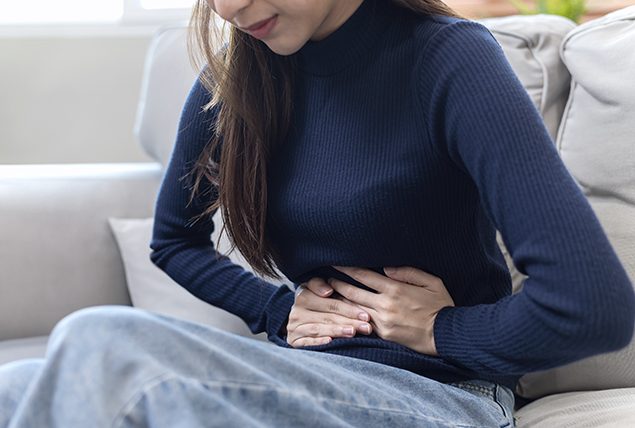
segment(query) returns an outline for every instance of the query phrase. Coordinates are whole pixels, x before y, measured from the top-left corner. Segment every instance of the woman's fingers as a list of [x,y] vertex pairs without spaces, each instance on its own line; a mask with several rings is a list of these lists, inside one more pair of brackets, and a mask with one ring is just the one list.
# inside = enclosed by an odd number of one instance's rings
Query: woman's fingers
[[[336,268],[358,282],[376,291],[371,292],[336,279],[330,279],[328,285],[323,279],[316,278],[298,287],[294,306],[291,310],[287,327],[287,342],[295,347],[313,346],[328,343],[334,338],[353,337],[356,333],[369,334],[372,330],[380,337],[408,347],[418,352],[430,355],[438,356],[434,340],[434,322],[437,314],[443,307],[455,305],[441,278],[412,267],[384,268],[385,276],[369,269],[341,267]],[[332,298],[333,290],[339,294],[338,298]]]
[[331,337],[326,336],[324,337],[315,338],[311,337],[301,337],[293,341],[287,341],[292,347],[297,348],[312,346],[316,346],[328,344],[332,341]]
[[386,276],[365,268],[336,268],[358,282],[374,289],[377,293],[370,292],[336,279],[328,280],[330,284],[336,292],[342,295],[346,301],[350,301],[370,313],[373,330],[379,337],[408,347],[418,352],[434,356],[438,355],[434,339],[434,322],[438,313],[442,308],[455,305],[443,282],[440,278],[412,267],[388,268],[384,269]]
[[327,314],[314,312],[294,306],[291,311],[289,317],[287,342],[294,347],[313,346],[329,343],[331,338],[341,338],[354,337],[358,332],[367,335],[373,330],[369,323],[365,322],[352,320],[335,314]]
[[321,297],[326,297],[330,296],[333,292],[333,288],[329,285],[321,278],[313,278],[303,285],[310,290],[315,294]]
[[[377,294],[365,290],[358,287],[332,277],[329,281],[329,285],[338,293],[346,299],[346,302],[353,302],[355,305],[359,305],[370,308],[376,308],[377,304]],[[388,280],[385,276],[384,281]]]
[[[338,337],[353,336],[357,330],[366,334],[370,333],[369,327],[369,323],[365,321],[348,318],[337,314],[312,311],[298,305],[294,305],[291,310],[289,316],[289,324],[294,330],[299,329],[305,334],[315,337],[333,333]],[[307,329],[306,325],[319,326],[309,330]],[[353,330],[341,330],[349,327]]]
[[443,283],[441,279],[431,274],[412,267],[405,267],[389,267],[383,268],[386,276],[396,281],[408,284],[431,288],[431,290],[436,290],[444,287]]
[[386,276],[380,274],[368,269],[353,267],[343,267],[333,266],[334,269],[338,270],[358,282],[378,292],[384,292],[386,289]]
[[[363,268],[339,267],[333,267],[346,274],[353,279],[363,284],[376,291],[380,294],[384,293],[388,294],[396,292],[404,284],[413,285],[426,288],[431,292],[448,293],[441,279],[431,274],[413,267],[403,266],[405,267],[388,267],[384,268],[385,276],[371,270]],[[335,283],[339,287],[334,289],[341,294],[345,291],[347,299],[363,306],[373,307],[373,303],[377,301],[376,294],[367,292],[344,282],[335,280],[329,280],[329,283],[333,288]]]
[[[358,320],[366,322],[370,320],[369,314],[365,311],[357,306],[344,302],[338,299],[321,297],[312,292],[307,285],[300,285],[296,291],[295,304],[311,311],[329,314],[335,314],[353,320]],[[322,279],[321,281],[326,285],[329,286]]]
[[340,325],[330,325],[318,323],[306,323],[298,326],[294,331],[292,339],[293,342],[304,339],[314,339],[319,342],[325,337],[329,337],[333,338],[338,337],[346,338],[355,336],[356,330],[354,326]]
[[286,327],[287,333],[287,343],[294,347],[301,347],[327,344],[334,338],[354,337],[357,333],[370,334],[372,330],[370,323],[370,317],[368,313],[354,304],[330,297],[333,293],[333,289],[322,279],[316,278],[297,287],[294,306],[290,310],[288,323]]

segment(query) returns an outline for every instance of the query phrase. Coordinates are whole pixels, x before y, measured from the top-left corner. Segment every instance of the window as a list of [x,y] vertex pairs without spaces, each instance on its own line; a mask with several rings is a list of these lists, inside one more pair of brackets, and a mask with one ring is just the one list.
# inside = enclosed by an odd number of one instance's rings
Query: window
[[43,24],[88,23],[159,23],[170,20],[187,19],[190,9],[196,0],[54,0],[12,0],[10,1],[0,1],[0,25]]
[[25,24],[69,22],[94,22],[115,21],[123,16],[124,9],[122,0],[58,0],[54,1],[44,0],[32,0],[26,1],[15,0],[0,2],[0,24]]

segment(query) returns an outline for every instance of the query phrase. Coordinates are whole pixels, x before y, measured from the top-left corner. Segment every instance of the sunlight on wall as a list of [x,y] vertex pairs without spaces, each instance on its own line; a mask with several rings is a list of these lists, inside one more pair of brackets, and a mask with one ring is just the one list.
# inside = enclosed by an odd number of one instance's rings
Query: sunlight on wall
[[0,24],[41,23],[66,22],[95,22],[112,21],[121,17],[124,11],[123,1],[103,0],[58,0],[54,1],[46,0],[31,0],[27,1],[0,2]]

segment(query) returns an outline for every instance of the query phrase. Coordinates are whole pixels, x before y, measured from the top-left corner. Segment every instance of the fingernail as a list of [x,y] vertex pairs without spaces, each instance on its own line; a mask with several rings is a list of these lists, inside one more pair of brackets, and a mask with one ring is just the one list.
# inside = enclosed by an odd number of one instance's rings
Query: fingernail
[[359,317],[360,320],[367,322],[370,320],[369,315],[367,313],[361,312],[363,313],[360,313],[358,317]]
[[361,332],[365,334],[369,334],[370,332],[370,326],[368,325],[361,325],[359,329],[360,329]]
[[324,345],[330,343],[331,339],[332,338],[326,337],[321,340],[321,344]]
[[385,267],[384,270],[386,274],[392,274],[396,273],[396,268],[392,267]]
[[325,296],[331,293],[332,289],[331,287],[327,285],[324,285],[319,287],[318,291],[321,295]]
[[353,327],[344,327],[343,330],[343,334],[348,335],[353,335],[354,331]]

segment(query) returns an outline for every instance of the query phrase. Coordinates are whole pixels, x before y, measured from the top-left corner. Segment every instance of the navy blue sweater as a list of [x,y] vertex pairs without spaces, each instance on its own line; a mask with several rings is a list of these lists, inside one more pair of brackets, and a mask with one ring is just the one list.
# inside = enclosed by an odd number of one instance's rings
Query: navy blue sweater
[[[514,387],[518,376],[625,346],[633,335],[635,298],[631,284],[583,194],[564,167],[537,112],[493,37],[480,24],[444,17],[418,17],[397,8],[385,0],[367,0],[343,26],[323,41],[307,43],[297,54],[299,66],[295,109],[291,132],[269,167],[268,221],[281,256],[280,270],[296,285],[315,276],[337,276],[332,265],[365,267],[412,266],[442,278],[457,306],[441,309],[433,328],[439,358],[430,357],[372,335],[338,340],[308,349],[370,360],[398,367],[445,382],[479,378]],[[218,260],[209,237],[214,225],[190,221],[200,213],[201,204],[189,204],[189,189],[180,178],[187,174],[208,140],[214,111],[202,111],[211,96],[196,82],[185,105],[174,152],[159,195],[152,244],[154,262],[195,296],[244,318],[253,332],[266,331],[273,342],[288,347],[280,333],[294,300],[293,291],[264,282],[228,260]],[[511,296],[511,279],[494,237],[499,229],[518,269],[529,276],[521,293]]]

